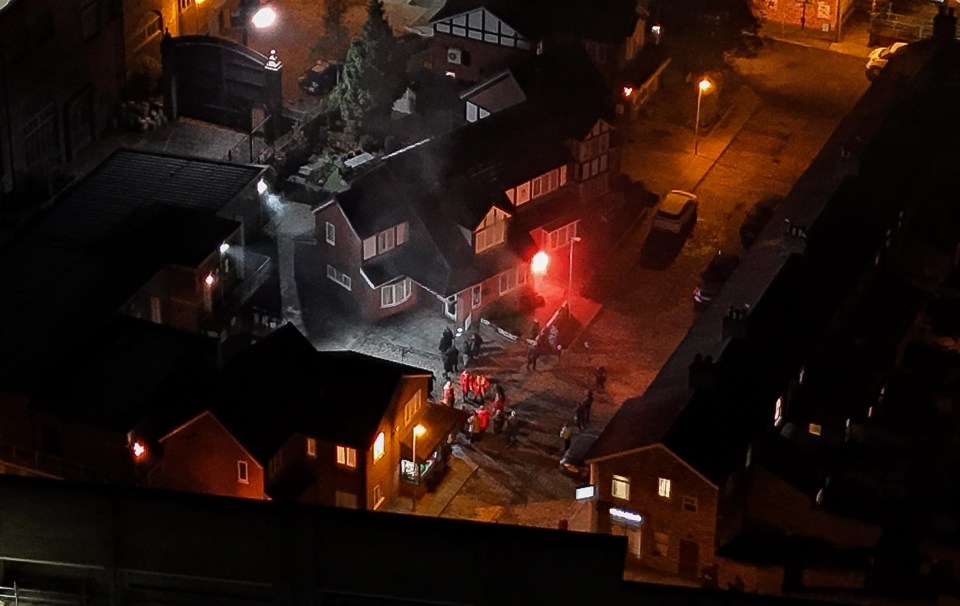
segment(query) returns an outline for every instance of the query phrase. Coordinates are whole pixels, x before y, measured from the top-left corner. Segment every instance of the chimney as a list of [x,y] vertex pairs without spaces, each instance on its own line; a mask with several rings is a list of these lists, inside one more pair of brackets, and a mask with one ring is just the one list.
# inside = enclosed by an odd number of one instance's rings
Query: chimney
[[737,338],[745,336],[746,328],[746,323],[749,310],[749,306],[745,305],[741,308],[730,306],[722,321],[722,338]]
[[691,390],[704,385],[709,385],[713,383],[715,375],[715,364],[711,355],[703,356],[697,353],[688,368],[688,386]]
[[932,38],[942,40],[950,40],[954,39],[956,35],[957,19],[955,15],[955,9],[951,7],[940,6],[937,15],[934,16],[933,23],[933,31]]

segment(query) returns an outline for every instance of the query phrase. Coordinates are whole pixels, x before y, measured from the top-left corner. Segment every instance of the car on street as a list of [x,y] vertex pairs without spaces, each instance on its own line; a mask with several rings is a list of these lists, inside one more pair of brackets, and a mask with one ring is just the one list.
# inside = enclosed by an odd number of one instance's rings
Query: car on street
[[748,211],[744,220],[740,227],[739,232],[741,242],[744,248],[749,248],[756,240],[762,230],[770,220],[783,199],[777,196],[765,198],[760,201],[752,208]]
[[333,90],[337,83],[339,78],[340,64],[320,59],[300,76],[298,83],[301,89],[312,95],[324,95]]
[[706,307],[712,302],[724,284],[730,277],[740,264],[740,255],[719,251],[713,257],[707,267],[701,274],[699,284],[694,290],[693,297],[696,307]]
[[887,65],[889,58],[908,44],[901,42],[897,42],[889,46],[875,49],[869,53],[867,62],[865,67],[867,78],[871,80],[875,79],[883,68]]
[[680,190],[672,190],[664,196],[657,208],[653,219],[652,230],[679,234],[692,227],[696,221],[697,213],[698,199],[696,195]]
[[582,480],[588,479],[589,475],[589,467],[585,461],[587,453],[596,441],[598,436],[594,434],[582,433],[572,436],[570,448],[564,454],[560,460],[560,468],[561,472],[572,477]]

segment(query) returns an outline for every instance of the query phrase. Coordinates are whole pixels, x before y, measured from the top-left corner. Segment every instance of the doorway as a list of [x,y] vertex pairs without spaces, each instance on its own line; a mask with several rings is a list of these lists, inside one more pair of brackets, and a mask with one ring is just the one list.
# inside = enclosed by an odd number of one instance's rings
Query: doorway
[[696,542],[687,540],[681,540],[679,547],[679,576],[690,579],[696,579],[699,568],[699,546]]

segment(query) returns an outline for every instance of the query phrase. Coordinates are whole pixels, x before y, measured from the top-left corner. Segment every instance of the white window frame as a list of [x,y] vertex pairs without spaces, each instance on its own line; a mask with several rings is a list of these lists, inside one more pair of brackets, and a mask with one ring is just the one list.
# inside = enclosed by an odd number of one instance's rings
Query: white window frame
[[377,241],[377,255],[383,254],[395,248],[396,246],[396,233],[393,227],[376,235]]
[[381,459],[385,454],[385,434],[381,431],[377,436],[374,443],[373,448],[373,457],[375,463]]
[[696,513],[698,510],[698,499],[695,497],[687,495],[682,498],[681,507],[683,511],[692,513]]
[[408,277],[398,282],[382,286],[380,289],[381,293],[381,308],[388,308],[400,305],[409,300],[412,294],[412,282]]
[[563,226],[556,230],[545,233],[543,241],[547,250],[550,251],[560,248],[568,244],[572,238],[577,236],[579,219]]
[[356,458],[357,454],[356,449],[348,446],[336,445],[336,456],[337,464],[341,466],[353,469],[357,467],[357,462]]
[[327,221],[325,225],[325,238],[327,243],[332,245],[336,245],[336,228],[334,224],[328,221]]
[[624,500],[629,500],[630,494],[630,480],[628,477],[617,475],[613,475],[611,485],[611,497]]
[[777,399],[775,403],[774,420],[774,426],[778,427],[781,423],[783,419],[783,399],[780,395]]
[[317,454],[316,446],[317,448],[316,439],[311,437],[306,437],[306,450],[307,456],[312,458],[316,458]]
[[482,285],[478,284],[471,288],[471,309],[475,309],[479,308],[482,304]]
[[382,483],[379,483],[374,486],[373,491],[373,497],[374,503],[373,508],[374,510],[378,509],[385,499],[383,493]]
[[364,239],[362,249],[363,260],[367,260],[376,256],[377,254],[377,243],[376,236],[371,236],[371,237]]
[[247,462],[242,460],[237,460],[237,479],[238,483],[245,484],[249,484],[249,466]]
[[327,278],[349,291],[352,291],[352,281],[351,277],[328,264],[327,265]]
[[422,396],[420,390],[417,390],[415,394],[410,398],[404,406],[404,425],[407,426],[415,418],[416,414],[420,409]]
[[671,479],[659,477],[658,480],[658,496],[659,496],[665,499],[670,499],[672,491],[672,483]]

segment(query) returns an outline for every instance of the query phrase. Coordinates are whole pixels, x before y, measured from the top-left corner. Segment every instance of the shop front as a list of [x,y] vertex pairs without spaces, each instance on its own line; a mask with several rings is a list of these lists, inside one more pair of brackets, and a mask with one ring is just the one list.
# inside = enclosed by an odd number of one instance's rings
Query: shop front
[[399,472],[400,495],[419,499],[425,492],[433,492],[443,478],[448,466],[451,444],[463,422],[464,415],[463,411],[437,404],[429,404],[422,409],[419,418],[411,424],[406,433],[401,439],[401,450]]

